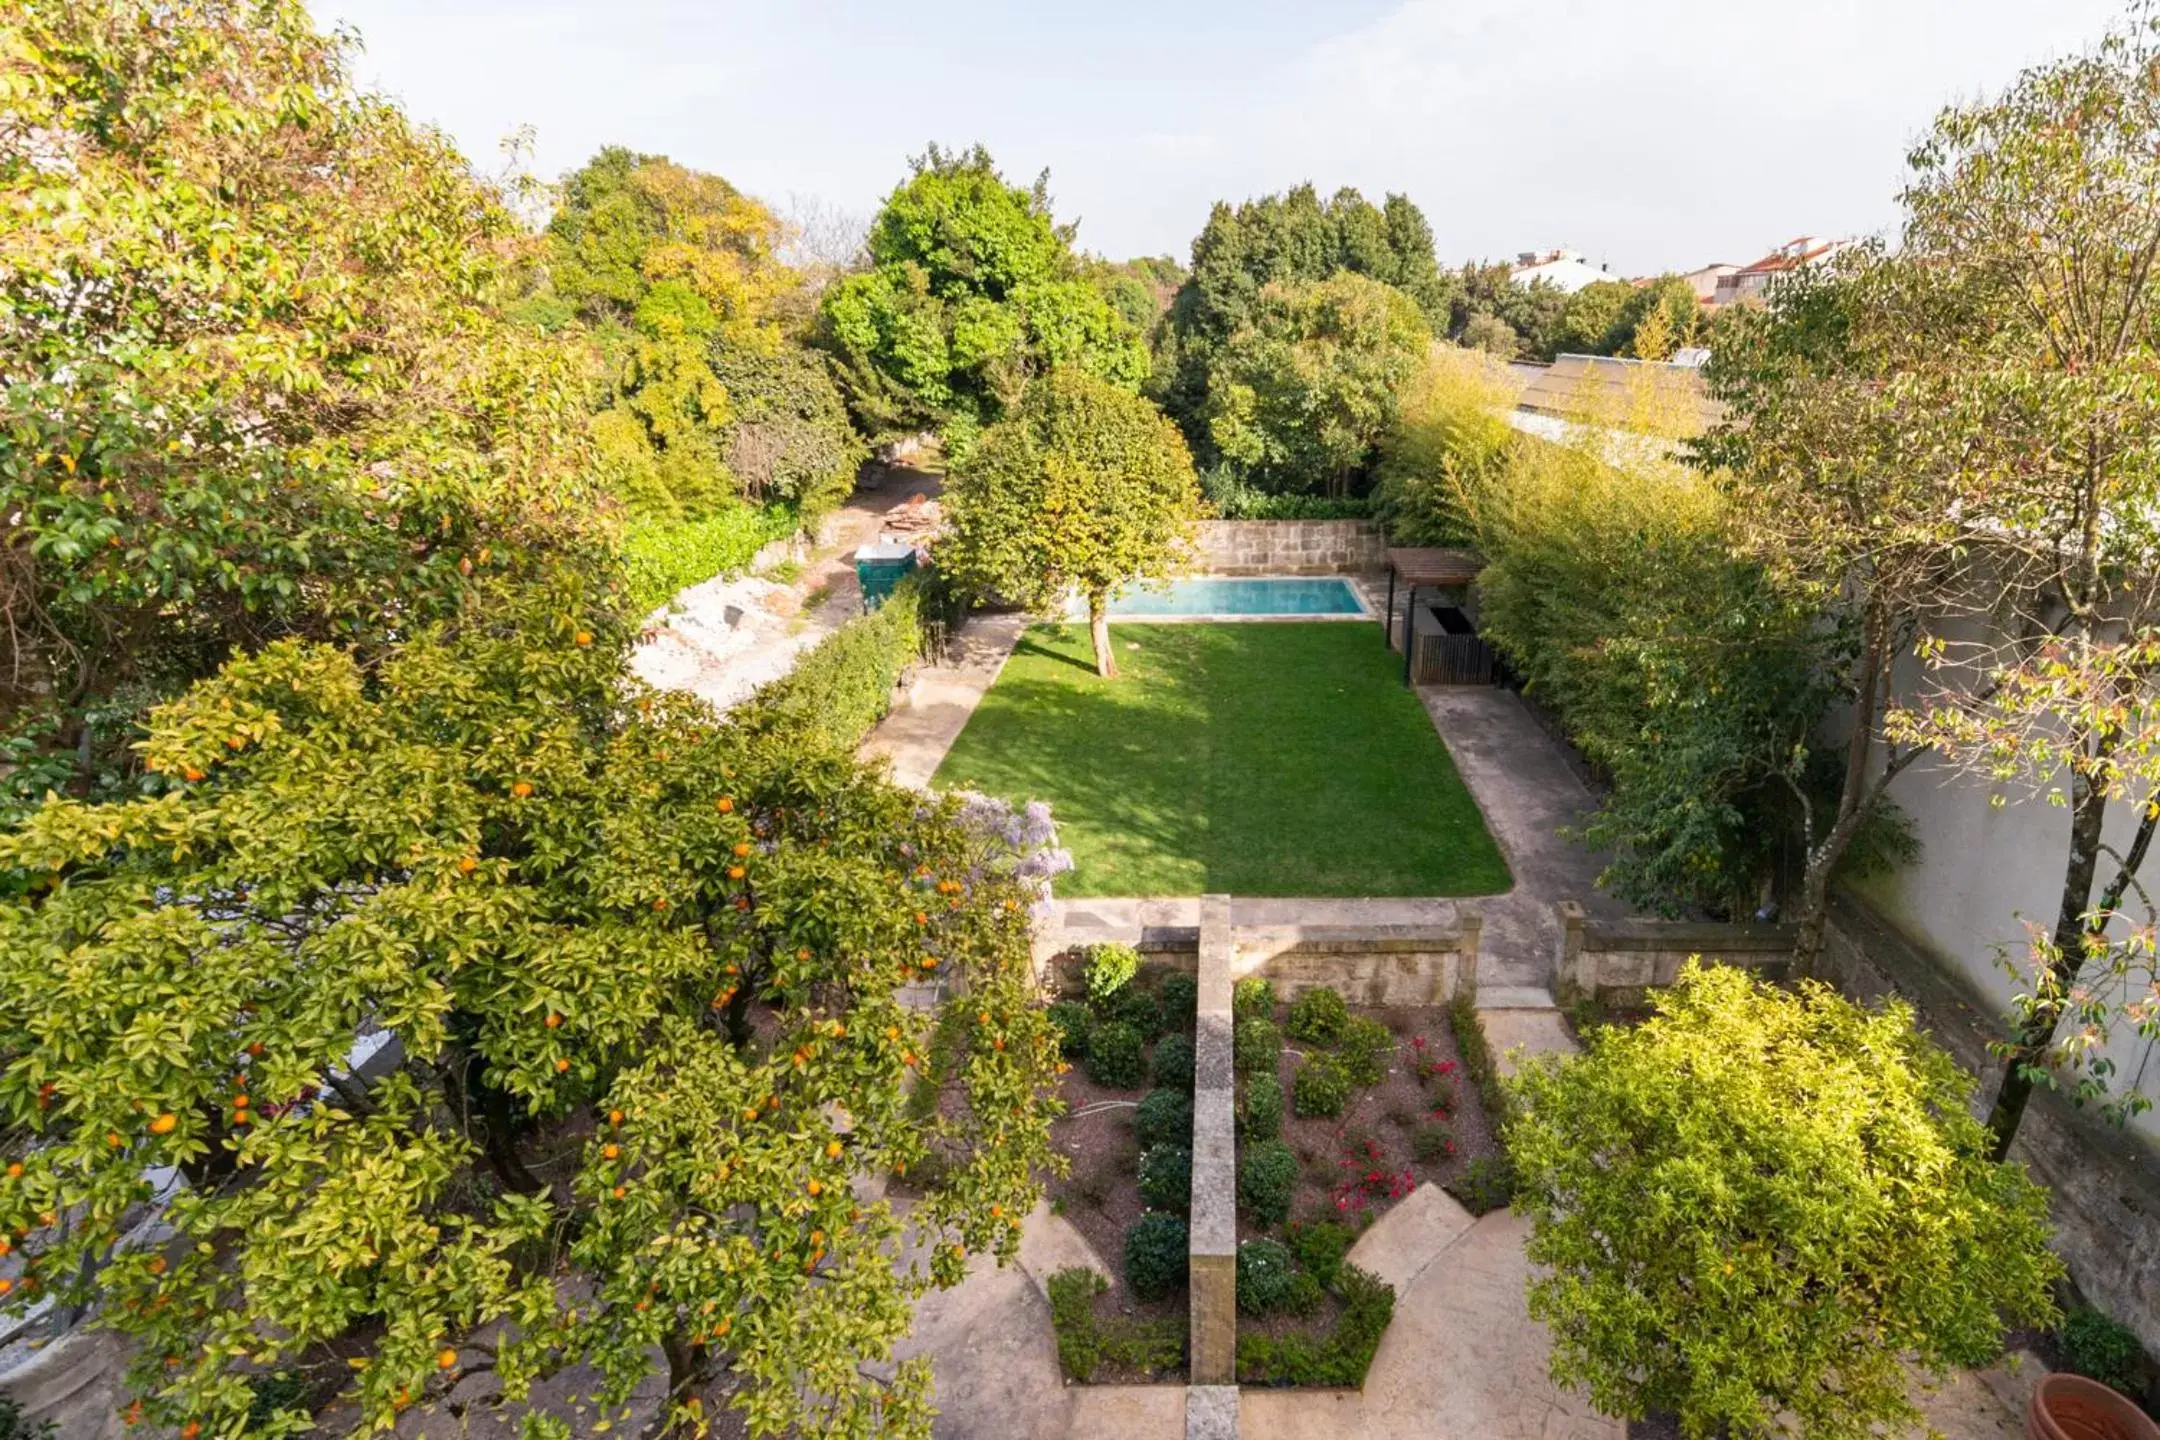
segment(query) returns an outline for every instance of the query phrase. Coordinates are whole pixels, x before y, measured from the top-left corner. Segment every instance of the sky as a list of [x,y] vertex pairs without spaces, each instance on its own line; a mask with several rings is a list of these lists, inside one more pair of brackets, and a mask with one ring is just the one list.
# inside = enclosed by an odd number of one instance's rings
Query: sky
[[1565,245],[1625,276],[1754,259],[1793,236],[1891,232],[1906,150],[1942,106],[1996,92],[2025,66],[2085,48],[2120,13],[2116,0],[1454,0],[1154,0],[880,3],[870,0],[310,0],[320,21],[360,33],[356,77],[452,135],[483,170],[502,169],[504,139],[530,126],[529,169],[552,180],[610,142],[717,173],[786,212],[810,205],[868,217],[927,144],[986,144],[1009,179],[1025,183],[1046,168],[1058,218],[1078,222],[1081,247],[1112,258],[1167,253],[1183,260],[1212,203],[1274,192],[1296,183],[1408,194],[1429,217],[1443,264]]

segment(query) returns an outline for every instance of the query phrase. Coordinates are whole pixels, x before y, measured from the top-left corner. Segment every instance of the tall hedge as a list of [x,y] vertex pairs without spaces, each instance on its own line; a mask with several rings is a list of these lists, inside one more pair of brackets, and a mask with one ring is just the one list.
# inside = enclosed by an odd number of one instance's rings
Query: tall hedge
[[889,710],[891,693],[902,672],[919,655],[922,642],[921,592],[919,583],[904,580],[880,608],[850,622],[805,653],[792,671],[762,687],[735,712],[737,720],[750,730],[809,737],[851,751]]

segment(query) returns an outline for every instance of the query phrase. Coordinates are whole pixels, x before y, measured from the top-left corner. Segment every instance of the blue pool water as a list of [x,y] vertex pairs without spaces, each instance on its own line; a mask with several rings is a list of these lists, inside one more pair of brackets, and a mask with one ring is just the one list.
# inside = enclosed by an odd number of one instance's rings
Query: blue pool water
[[[1114,597],[1110,607],[1111,616],[1124,618],[1217,616],[1357,616],[1365,613],[1348,581],[1339,577],[1195,577],[1173,580],[1166,586],[1131,589]],[[1084,605],[1077,612],[1085,617]]]

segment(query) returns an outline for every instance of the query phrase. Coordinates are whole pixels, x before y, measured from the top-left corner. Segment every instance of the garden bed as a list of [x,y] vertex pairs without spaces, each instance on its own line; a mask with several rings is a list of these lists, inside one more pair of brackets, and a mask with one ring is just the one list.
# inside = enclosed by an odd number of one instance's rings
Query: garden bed
[[1052,1309],[1062,1363],[1070,1379],[1095,1383],[1183,1382],[1190,1306],[1185,1282],[1191,1146],[1192,1033],[1196,993],[1192,977],[1138,969],[1138,956],[1126,946],[1102,946],[1089,962],[1090,1000],[1054,1006],[1069,1069],[1059,1078],[1065,1113],[1052,1124],[1052,1147],[1068,1161],[1069,1173],[1048,1183],[1051,1206],[1074,1226],[1112,1273],[1104,1283],[1077,1269],[1052,1277]]
[[1235,1044],[1239,1081],[1239,1380],[1246,1384],[1357,1385],[1392,1313],[1393,1292],[1343,1260],[1359,1233],[1422,1182],[1440,1183],[1478,1214],[1507,1203],[1505,1162],[1475,1080],[1483,1052],[1465,1064],[1446,1009],[1429,1007],[1350,1007],[1332,990],[1309,991],[1293,1006],[1279,1003],[1263,980],[1248,979],[1237,986]]

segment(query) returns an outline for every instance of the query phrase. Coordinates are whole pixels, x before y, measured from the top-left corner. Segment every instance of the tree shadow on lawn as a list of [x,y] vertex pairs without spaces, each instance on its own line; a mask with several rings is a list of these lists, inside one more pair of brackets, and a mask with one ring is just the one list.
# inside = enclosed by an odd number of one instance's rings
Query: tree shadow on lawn
[[1034,629],[1024,633],[1012,652],[1012,659],[1028,658],[1078,671],[1090,677],[1096,677],[1097,673],[1091,658],[1084,658],[1054,647],[1037,638]]

